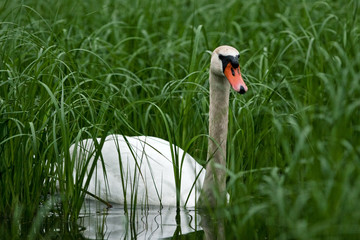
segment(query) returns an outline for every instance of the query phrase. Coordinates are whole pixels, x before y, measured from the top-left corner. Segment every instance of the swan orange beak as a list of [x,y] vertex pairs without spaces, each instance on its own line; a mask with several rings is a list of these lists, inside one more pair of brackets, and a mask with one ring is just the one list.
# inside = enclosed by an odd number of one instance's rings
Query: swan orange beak
[[246,93],[248,89],[241,75],[240,69],[239,65],[237,68],[234,68],[230,62],[229,62],[224,71],[224,73],[226,77],[230,83],[233,89],[237,92],[241,94],[242,94]]

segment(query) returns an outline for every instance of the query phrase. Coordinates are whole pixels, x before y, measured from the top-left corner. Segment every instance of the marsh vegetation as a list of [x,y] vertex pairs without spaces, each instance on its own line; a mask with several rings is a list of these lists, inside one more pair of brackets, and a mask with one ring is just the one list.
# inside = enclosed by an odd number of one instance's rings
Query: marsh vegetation
[[227,152],[227,190],[231,195],[228,206],[217,209],[213,214],[226,222],[225,231],[228,238],[255,239],[357,239],[360,235],[360,96],[360,38],[359,1],[281,1],[182,1],[178,0],[132,1],[93,0],[83,1],[64,0],[60,1],[5,1],[0,4],[0,233],[5,239],[78,238],[81,234],[81,227],[77,223],[85,195],[86,181],[80,171],[75,180],[72,172],[74,167],[69,152],[70,145],[85,138],[103,138],[112,133],[131,135],[150,135],[168,140],[185,149],[192,142],[187,151],[202,165],[206,159],[209,97],[208,85],[209,51],[222,44],[234,45],[240,52],[240,64],[243,76],[249,90],[245,95],[230,94],[229,128]]

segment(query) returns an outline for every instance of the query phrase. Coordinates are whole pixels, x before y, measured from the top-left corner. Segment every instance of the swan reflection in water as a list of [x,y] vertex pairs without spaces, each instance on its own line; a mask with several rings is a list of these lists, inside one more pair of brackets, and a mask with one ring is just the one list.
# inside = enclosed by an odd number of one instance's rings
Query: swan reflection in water
[[164,207],[161,209],[157,206],[150,206],[145,209],[139,206],[134,210],[129,209],[126,214],[123,205],[115,205],[111,208],[107,208],[105,205],[93,200],[86,200],[79,219],[79,224],[84,228],[83,235],[86,239],[163,239],[190,234],[194,235],[194,239],[202,239],[204,234],[200,225],[200,214],[194,208],[177,210],[176,207]]

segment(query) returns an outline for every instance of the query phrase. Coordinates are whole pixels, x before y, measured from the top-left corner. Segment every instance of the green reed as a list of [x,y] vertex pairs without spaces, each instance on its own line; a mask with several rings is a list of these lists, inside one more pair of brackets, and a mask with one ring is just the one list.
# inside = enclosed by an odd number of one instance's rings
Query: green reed
[[[46,1],[4,1],[0,7],[0,215],[3,220],[0,229],[9,239],[68,236],[79,234],[79,228],[76,223],[85,195],[86,179],[82,170],[74,178],[72,174],[74,165],[68,150],[70,145],[86,138],[103,138],[111,133],[130,135],[151,135],[166,139],[185,149],[201,163],[205,164],[207,141],[208,83],[209,51],[222,44],[233,45],[241,51],[240,64],[249,91],[244,97],[231,92],[230,102],[228,146],[228,191],[231,196],[229,205],[215,212],[216,216],[225,220],[226,236],[253,239],[357,239],[360,216],[357,206],[360,199],[359,182],[360,160],[360,63],[358,1],[232,1],[221,3],[214,1],[157,1],[59,1],[55,3]],[[101,141],[93,154],[102,161],[98,151],[101,146]]]

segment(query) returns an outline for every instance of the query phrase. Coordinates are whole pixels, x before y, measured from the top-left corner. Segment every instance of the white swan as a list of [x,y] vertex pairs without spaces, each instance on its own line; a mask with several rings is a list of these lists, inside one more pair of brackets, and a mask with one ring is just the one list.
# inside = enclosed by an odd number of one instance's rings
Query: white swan
[[[238,60],[240,54],[235,48],[228,46],[220,46],[213,51],[211,59],[209,82],[210,81],[209,134],[208,161],[206,171],[187,153],[184,157],[184,152],[180,147],[171,146],[169,142],[159,138],[142,136],[128,137],[120,135],[111,135],[106,138],[101,151],[103,160],[98,160],[88,188],[89,192],[109,202],[122,204],[131,203],[155,205],[176,205],[176,191],[173,162],[172,157],[176,156],[182,164],[180,173],[181,177],[180,206],[194,207],[200,195],[199,205],[207,204],[216,205],[217,194],[225,195],[225,172],[217,167],[215,163],[225,166],[226,160],[225,154],[228,119],[228,110],[230,85],[238,92],[242,94],[246,92],[247,88],[241,76]],[[86,169],[90,170],[94,156],[94,143],[92,139],[86,139],[70,147],[70,156],[76,156],[74,175],[77,169],[81,169],[85,159],[91,159]],[[100,144],[100,139],[96,140]]]

